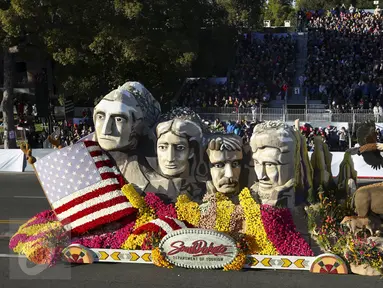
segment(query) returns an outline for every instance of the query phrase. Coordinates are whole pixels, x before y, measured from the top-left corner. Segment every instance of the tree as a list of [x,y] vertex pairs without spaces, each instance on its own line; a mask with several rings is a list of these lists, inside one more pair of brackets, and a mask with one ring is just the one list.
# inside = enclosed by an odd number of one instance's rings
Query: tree
[[[14,91],[13,78],[14,66],[13,55],[17,50],[17,46],[14,46],[15,42],[14,38],[8,36],[4,31],[0,30],[0,39],[2,43],[3,60],[4,70],[4,83],[3,85],[4,89],[3,96],[2,100],[0,104],[0,111],[3,115],[4,133],[4,149],[12,149],[17,148],[16,139],[16,135],[13,110],[14,104]],[[2,1],[0,4],[0,9],[8,9],[10,4],[6,1]]]
[[14,67],[13,58],[13,53],[12,49],[8,47],[3,47],[4,63],[4,87],[3,98],[1,102],[0,111],[4,112],[3,113],[4,133],[4,149],[12,149],[17,148],[16,141],[16,135],[14,119],[13,106],[14,108],[13,97],[14,93],[13,88],[13,71]]
[[[181,85],[184,79],[193,75],[193,65],[198,57],[211,54],[213,45],[225,42],[233,27],[243,27],[247,25],[256,25],[259,21],[260,4],[264,1],[228,0],[211,1],[189,0],[164,0],[154,1],[132,0],[11,0],[11,8],[0,13],[0,22],[5,33],[15,39],[22,38],[27,43],[36,47],[55,61],[55,77],[61,99],[70,94],[76,100],[93,103],[94,99],[129,80],[142,82],[157,98],[172,98]],[[210,31],[215,38],[208,47],[201,49],[200,44]],[[216,70],[223,70],[223,66],[216,64],[223,61],[214,55],[211,65],[211,74]]]
[[272,26],[284,26],[284,21],[286,20],[290,20],[290,21],[294,20],[295,16],[295,12],[293,7],[291,1],[271,0],[270,0],[265,10],[264,17],[265,20],[271,20]]
[[226,13],[226,17],[229,23],[234,26],[238,29],[244,28],[251,29],[255,29],[260,27],[260,15],[262,14],[262,10],[266,0],[257,0],[253,1],[243,0],[217,0],[216,2],[219,8],[219,9],[223,9]]

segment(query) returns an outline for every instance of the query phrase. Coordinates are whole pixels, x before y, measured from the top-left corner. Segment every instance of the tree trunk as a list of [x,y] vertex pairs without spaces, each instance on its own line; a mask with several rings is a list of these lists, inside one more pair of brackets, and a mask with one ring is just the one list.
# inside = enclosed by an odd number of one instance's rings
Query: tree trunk
[[8,48],[3,49],[4,57],[4,87],[3,98],[1,104],[1,109],[3,112],[4,134],[4,149],[13,149],[17,148],[16,141],[16,134],[14,120],[14,115],[13,110],[14,104],[13,97],[14,99],[13,78],[13,71],[14,67],[13,62],[13,54],[11,54]]

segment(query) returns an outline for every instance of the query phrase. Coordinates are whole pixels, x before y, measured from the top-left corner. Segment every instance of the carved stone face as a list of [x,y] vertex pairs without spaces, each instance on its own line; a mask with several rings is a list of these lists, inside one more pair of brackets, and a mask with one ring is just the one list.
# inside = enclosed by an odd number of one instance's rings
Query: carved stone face
[[218,192],[229,194],[235,194],[239,192],[239,181],[241,170],[241,162],[243,158],[243,151],[229,151],[224,149],[222,150],[210,150],[208,154],[209,156],[210,167],[210,172],[213,184]]
[[132,125],[133,127],[132,119],[129,107],[121,102],[117,101],[101,100],[99,104],[95,108],[94,114],[95,130],[98,143],[105,151],[114,151],[122,149],[130,145],[130,136],[132,132]]
[[[263,204],[275,205],[285,197],[281,192],[284,186],[295,177],[295,154],[296,142],[291,130],[281,128],[279,129],[270,129],[260,133],[253,134],[251,141],[251,146],[253,153],[254,167],[258,180],[258,194]],[[287,197],[291,197],[290,193]]]
[[[258,150],[253,155],[255,171],[259,180],[259,188],[265,191],[274,189],[277,186],[281,186],[288,182],[292,178],[294,177],[294,153],[290,152],[282,157],[279,149],[271,147],[266,147]],[[282,163],[281,158],[283,158],[283,162]]]
[[189,159],[193,156],[187,139],[176,135],[170,131],[166,133],[161,135],[157,142],[157,153],[159,166],[162,172],[165,176],[174,177],[180,175],[186,171],[189,165]]

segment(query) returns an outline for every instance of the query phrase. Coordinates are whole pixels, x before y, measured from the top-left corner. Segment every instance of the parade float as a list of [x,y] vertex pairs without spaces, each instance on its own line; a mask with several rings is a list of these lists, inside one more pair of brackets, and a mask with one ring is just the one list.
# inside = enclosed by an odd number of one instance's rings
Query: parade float
[[31,262],[53,266],[59,261],[80,264],[103,262],[150,264],[170,268],[176,266],[188,268],[233,270],[250,269],[279,269],[306,270],[314,273],[345,274],[352,272],[365,275],[379,275],[382,271],[383,256],[382,239],[379,234],[381,223],[379,215],[383,215],[383,194],[379,193],[379,185],[362,187],[355,192],[356,175],[350,155],[356,152],[369,159],[379,161],[381,146],[368,136],[362,147],[346,152],[336,184],[331,173],[331,155],[326,144],[318,140],[310,161],[304,137],[299,130],[299,121],[292,127],[280,121],[268,121],[256,125],[249,143],[245,144],[240,137],[232,134],[213,133],[193,111],[186,109],[177,109],[162,115],[160,105],[145,87],[136,82],[128,82],[104,97],[94,109],[95,133],[71,146],[61,147],[58,142],[54,151],[37,162],[28,146],[22,148],[29,164],[33,167],[52,210],[40,213],[22,225],[10,241],[10,248],[16,253],[25,255]]

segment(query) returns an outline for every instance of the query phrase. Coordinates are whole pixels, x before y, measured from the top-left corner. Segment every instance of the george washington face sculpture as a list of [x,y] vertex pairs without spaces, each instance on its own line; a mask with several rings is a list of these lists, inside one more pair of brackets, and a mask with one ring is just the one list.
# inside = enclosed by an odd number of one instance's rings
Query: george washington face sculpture
[[[137,111],[120,101],[104,98],[95,108],[94,122],[98,142],[103,149],[109,151],[119,150],[131,145],[131,136],[134,118],[133,113]],[[122,92],[111,92],[118,94]]]
[[137,145],[137,138],[144,133],[144,126],[152,126],[160,113],[159,103],[153,97],[147,89],[138,82],[127,82],[122,86],[106,95],[97,105],[94,110],[94,118],[96,137],[98,142],[103,149],[109,151],[123,151],[134,150]]

